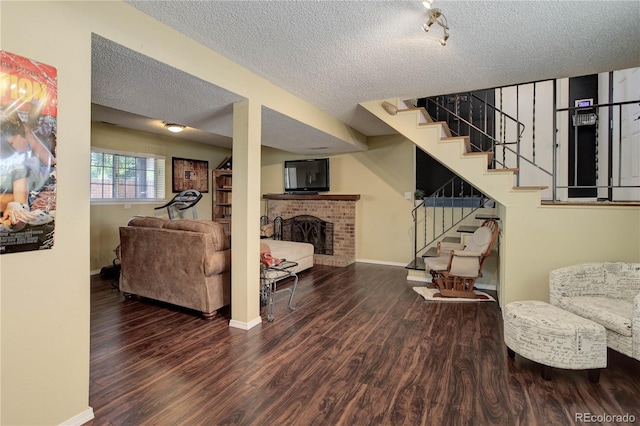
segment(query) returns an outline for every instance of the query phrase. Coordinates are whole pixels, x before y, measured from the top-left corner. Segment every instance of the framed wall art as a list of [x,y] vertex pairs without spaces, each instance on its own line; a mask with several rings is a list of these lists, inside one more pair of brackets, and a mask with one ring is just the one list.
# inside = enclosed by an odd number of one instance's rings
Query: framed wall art
[[195,160],[182,158],[172,157],[172,193],[178,193],[185,190],[196,190],[202,193],[207,193],[209,188],[208,177],[208,161]]

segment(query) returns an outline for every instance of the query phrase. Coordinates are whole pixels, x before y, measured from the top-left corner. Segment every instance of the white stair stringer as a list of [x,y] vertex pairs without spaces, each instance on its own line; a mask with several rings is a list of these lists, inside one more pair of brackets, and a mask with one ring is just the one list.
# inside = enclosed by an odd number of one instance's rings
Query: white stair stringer
[[537,187],[531,188],[514,188],[514,175],[512,170],[499,171],[487,169],[487,155],[478,153],[465,155],[465,137],[447,137],[446,132],[446,124],[437,122],[431,123],[425,123],[421,113],[418,109],[406,109],[405,105],[396,99],[391,99],[384,101],[396,105],[401,105],[395,115],[390,115],[382,106],[382,101],[374,101],[362,103],[363,107],[439,161],[481,191],[504,206],[516,205],[536,207],[540,206],[541,189]]

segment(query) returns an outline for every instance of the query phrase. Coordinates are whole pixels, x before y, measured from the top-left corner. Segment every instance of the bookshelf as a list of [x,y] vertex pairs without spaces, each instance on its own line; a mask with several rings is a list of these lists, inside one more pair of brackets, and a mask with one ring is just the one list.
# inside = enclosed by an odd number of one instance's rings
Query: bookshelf
[[212,177],[213,197],[213,220],[222,224],[228,236],[231,234],[231,220],[232,198],[232,179],[231,158],[228,156],[214,172]]

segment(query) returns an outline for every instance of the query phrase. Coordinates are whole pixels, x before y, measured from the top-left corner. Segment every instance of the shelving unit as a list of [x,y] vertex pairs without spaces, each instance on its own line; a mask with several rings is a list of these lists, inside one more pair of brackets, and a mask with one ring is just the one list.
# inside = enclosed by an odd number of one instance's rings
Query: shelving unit
[[222,224],[228,236],[231,234],[231,218],[232,196],[232,177],[231,160],[229,159],[222,163],[220,167],[214,171],[212,178],[213,194],[213,220]]

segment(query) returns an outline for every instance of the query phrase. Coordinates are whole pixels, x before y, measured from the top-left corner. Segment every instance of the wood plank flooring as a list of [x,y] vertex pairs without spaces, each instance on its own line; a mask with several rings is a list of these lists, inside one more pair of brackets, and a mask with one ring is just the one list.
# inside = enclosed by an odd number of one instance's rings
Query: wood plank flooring
[[602,371],[599,384],[588,382],[586,371],[555,370],[552,382],[541,379],[540,366],[517,355],[515,360],[508,359],[503,341],[501,312],[496,302],[428,303],[412,290],[404,268],[369,264],[355,264],[343,269],[319,265],[301,274],[295,301],[301,306],[295,311],[288,310],[286,294],[276,301],[275,320],[247,331],[230,328],[228,309],[212,320],[204,320],[196,313],[145,299],[125,300],[109,281],[92,276],[90,404],[96,416],[90,425],[547,425],[576,425],[576,413],[620,415],[631,414],[640,422],[640,362],[609,350],[608,368]]

